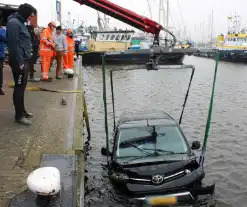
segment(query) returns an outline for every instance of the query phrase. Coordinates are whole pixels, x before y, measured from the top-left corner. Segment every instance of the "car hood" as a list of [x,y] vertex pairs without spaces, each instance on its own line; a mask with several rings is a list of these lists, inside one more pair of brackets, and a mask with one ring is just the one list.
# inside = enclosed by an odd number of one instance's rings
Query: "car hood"
[[156,160],[152,162],[132,163],[130,163],[123,165],[123,167],[125,171],[129,176],[133,177],[152,176],[156,174],[170,174],[185,170],[188,166],[191,163],[196,162],[195,157],[190,157],[192,158],[187,157],[187,159],[180,159],[179,160],[177,156],[172,159],[171,158],[164,160],[160,160],[158,161]]

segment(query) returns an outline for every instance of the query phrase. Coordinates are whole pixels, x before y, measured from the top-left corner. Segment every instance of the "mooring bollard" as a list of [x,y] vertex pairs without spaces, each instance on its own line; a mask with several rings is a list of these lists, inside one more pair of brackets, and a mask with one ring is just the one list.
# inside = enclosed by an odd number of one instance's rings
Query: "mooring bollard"
[[61,187],[60,178],[60,173],[58,169],[54,167],[42,167],[37,169],[30,173],[27,179],[27,185],[30,191],[32,191],[35,195],[36,193],[36,203],[51,203],[57,201],[60,197],[60,191]]

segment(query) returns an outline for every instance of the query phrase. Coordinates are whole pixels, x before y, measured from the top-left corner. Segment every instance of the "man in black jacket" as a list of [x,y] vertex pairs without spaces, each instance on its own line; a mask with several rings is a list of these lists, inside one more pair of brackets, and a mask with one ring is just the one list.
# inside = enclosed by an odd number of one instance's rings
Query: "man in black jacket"
[[40,33],[38,28],[33,28],[33,25],[32,28],[29,30],[32,30],[31,36],[32,48],[32,55],[30,63],[30,79],[33,79],[34,77],[34,72],[36,72],[35,68],[34,70],[34,65],[35,65],[39,56],[39,49],[40,41],[40,37],[39,33]]
[[33,115],[27,112],[24,105],[24,95],[27,82],[28,73],[30,65],[31,51],[32,49],[31,38],[25,22],[28,22],[31,17],[37,14],[37,10],[31,5],[26,3],[20,5],[17,12],[9,17],[6,28],[7,32],[7,42],[9,54],[9,64],[11,67],[15,84],[13,95],[13,100],[15,108],[15,118],[18,123],[26,125],[32,125],[31,121],[27,119],[32,117]]

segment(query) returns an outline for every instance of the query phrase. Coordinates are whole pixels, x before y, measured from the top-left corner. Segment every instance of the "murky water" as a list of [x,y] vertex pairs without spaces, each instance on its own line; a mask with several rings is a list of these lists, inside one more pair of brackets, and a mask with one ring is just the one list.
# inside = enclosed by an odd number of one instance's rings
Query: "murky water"
[[[220,62],[219,66],[211,128],[205,163],[206,174],[209,181],[216,181],[216,196],[217,206],[222,207],[246,207],[247,197],[247,96],[247,65]],[[123,111],[132,111],[150,108],[154,109],[159,108],[167,112],[174,117],[178,119],[182,108],[182,105],[190,76],[190,70],[175,70],[149,71],[140,70],[136,71],[128,71],[116,72],[114,77],[116,113],[118,117]],[[106,162],[106,158],[101,155],[100,150],[105,144],[104,119],[104,108],[102,94],[102,74],[100,68],[88,68],[84,70],[84,77],[87,101],[89,111],[91,131],[92,135],[86,163],[87,176],[86,189],[86,206],[138,206],[135,204],[122,203],[108,184],[107,177],[107,173],[103,166]],[[203,141],[212,83],[214,68],[215,64],[214,60],[194,57],[186,57],[185,63],[196,65],[196,70],[189,97],[185,111],[182,126],[183,130],[190,141],[197,140]],[[108,117],[108,124],[112,126],[113,122],[112,115],[109,75],[107,71]]]

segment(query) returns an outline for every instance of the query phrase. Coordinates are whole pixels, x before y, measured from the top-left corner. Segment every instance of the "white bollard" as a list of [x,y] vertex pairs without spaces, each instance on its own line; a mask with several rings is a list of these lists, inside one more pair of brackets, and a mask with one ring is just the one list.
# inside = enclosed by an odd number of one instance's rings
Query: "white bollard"
[[30,173],[27,179],[27,185],[30,191],[31,191],[39,196],[45,196],[43,197],[49,196],[53,196],[59,194],[61,188],[60,177],[60,173],[58,169],[54,167],[43,167],[39,168]]

